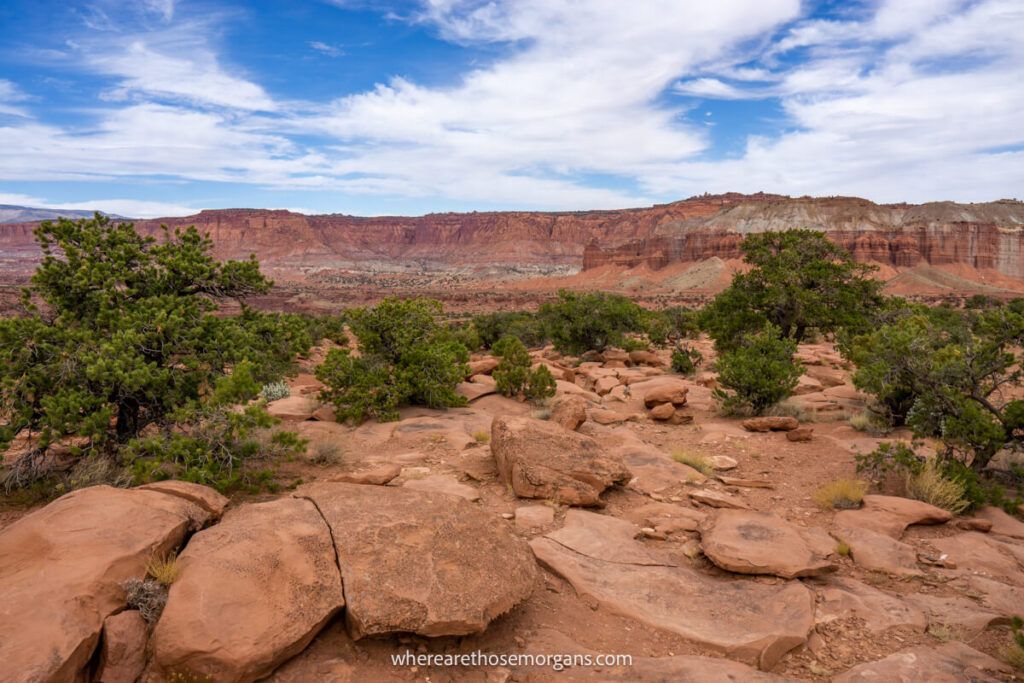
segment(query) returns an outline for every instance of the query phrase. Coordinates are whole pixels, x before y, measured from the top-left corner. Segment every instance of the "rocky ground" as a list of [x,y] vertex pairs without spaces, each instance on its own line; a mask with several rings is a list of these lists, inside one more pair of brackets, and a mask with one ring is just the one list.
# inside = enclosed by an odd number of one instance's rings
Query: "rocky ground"
[[[80,681],[84,670],[100,681],[251,681],[674,681],[1004,681],[1024,678],[1001,660],[1013,614],[1024,613],[1024,522],[991,508],[958,518],[924,503],[873,492],[857,510],[821,510],[810,497],[823,483],[855,476],[853,457],[883,440],[851,429],[846,419],[864,407],[837,355],[828,345],[804,345],[799,353],[807,369],[787,416],[745,422],[717,415],[710,372],[683,379],[665,370],[666,354],[613,352],[578,367],[550,352],[536,355],[561,380],[550,408],[543,410],[494,394],[492,358],[475,358],[473,378],[459,386],[470,406],[447,411],[405,409],[399,422],[342,426],[315,399],[319,386],[308,370],[291,380],[292,395],[270,409],[311,442],[305,458],[283,465],[283,474],[303,482],[289,492],[228,500],[207,488],[175,481],[126,490],[101,487],[79,490],[37,510],[0,519],[0,679]],[[558,673],[549,666],[450,667],[392,663],[392,654],[629,654],[632,666],[578,665]],[[179,548],[178,571],[161,618],[151,625],[126,605],[123,581],[144,576],[150,558]],[[678,460],[707,465],[704,474]]]

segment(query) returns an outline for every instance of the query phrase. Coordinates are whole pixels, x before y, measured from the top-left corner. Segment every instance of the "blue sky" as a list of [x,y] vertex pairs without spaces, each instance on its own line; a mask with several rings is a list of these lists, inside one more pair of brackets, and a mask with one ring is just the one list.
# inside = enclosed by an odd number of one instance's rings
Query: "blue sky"
[[7,0],[0,6],[0,203],[92,208],[138,217],[185,215],[204,208],[259,207],[369,215],[500,209],[576,209],[638,206],[724,191],[863,196],[878,201],[983,201],[1024,194],[1024,0],[866,0],[862,2],[801,2],[797,0],[718,0],[714,3],[604,0],[153,0],[74,2]]

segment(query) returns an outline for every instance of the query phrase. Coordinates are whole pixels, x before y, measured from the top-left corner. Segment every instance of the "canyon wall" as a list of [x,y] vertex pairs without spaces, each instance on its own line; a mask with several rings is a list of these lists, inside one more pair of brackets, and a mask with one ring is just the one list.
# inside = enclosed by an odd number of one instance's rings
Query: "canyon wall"
[[[373,273],[441,271],[523,275],[572,272],[610,265],[626,268],[641,266],[659,269],[673,263],[736,258],[744,234],[797,227],[822,230],[861,260],[902,268],[920,264],[961,266],[993,270],[1012,278],[1024,278],[1024,203],[1009,200],[980,204],[877,205],[858,198],[792,198],[765,194],[749,195],[704,195],[677,202],[640,209],[568,212],[486,212],[434,214],[417,217],[357,217],[338,214],[311,216],[276,210],[229,209],[205,211],[190,217],[136,221],[139,231],[159,236],[161,223],[173,227],[194,225],[212,237],[219,258],[243,258],[254,252],[279,281],[335,270]],[[0,266],[5,274],[23,274],[32,271],[40,256],[32,235],[33,223],[0,225]]]

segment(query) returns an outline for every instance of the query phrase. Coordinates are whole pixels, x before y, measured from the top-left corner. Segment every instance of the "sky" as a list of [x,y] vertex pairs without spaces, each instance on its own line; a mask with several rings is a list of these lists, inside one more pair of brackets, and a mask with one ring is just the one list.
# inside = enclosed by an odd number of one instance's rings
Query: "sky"
[[1024,0],[714,0],[156,0],[5,0],[0,5],[0,203],[101,210],[133,217],[188,215],[207,208],[283,208],[301,212],[375,215],[506,209],[571,210],[641,206],[726,191],[861,196],[880,202],[983,201],[1024,196]]

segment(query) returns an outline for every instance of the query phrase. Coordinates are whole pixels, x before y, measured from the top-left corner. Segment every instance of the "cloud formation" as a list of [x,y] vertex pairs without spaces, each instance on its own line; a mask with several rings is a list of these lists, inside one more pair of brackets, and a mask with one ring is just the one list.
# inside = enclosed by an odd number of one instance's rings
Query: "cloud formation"
[[[146,0],[144,19],[116,17],[100,5],[87,19],[99,33],[77,37],[66,52],[67,67],[102,76],[98,105],[89,124],[54,123],[41,116],[19,83],[0,79],[0,147],[0,180],[85,181],[163,177],[378,198],[383,213],[390,198],[420,198],[434,206],[450,203],[553,208],[613,207],[671,200],[706,191],[767,191],[794,194],[856,194],[880,201],[978,200],[1014,195],[1024,183],[1024,42],[1024,6],[1017,0],[887,0],[847,6],[843,13],[811,16],[798,0],[726,0],[709,4],[656,0],[640,4],[608,0],[423,0],[416,11],[392,19],[421,27],[466,50],[485,48],[489,58],[470,67],[453,83],[434,85],[387,73],[375,87],[317,102],[271,94],[255,74],[230,59],[222,40],[223,15],[183,16],[172,0]],[[723,101],[733,106],[768,102],[781,113],[772,130],[749,135],[728,154],[719,149],[713,111]],[[330,57],[343,54],[335,41],[309,40],[308,48]]]

